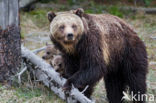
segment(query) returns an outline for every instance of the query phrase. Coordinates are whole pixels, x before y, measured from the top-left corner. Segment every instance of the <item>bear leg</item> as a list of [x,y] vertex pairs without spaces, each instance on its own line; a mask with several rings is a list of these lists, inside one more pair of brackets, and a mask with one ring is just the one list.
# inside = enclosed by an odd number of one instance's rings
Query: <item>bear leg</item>
[[125,88],[125,85],[123,80],[122,82],[122,78],[116,74],[110,73],[111,74],[106,74],[108,75],[104,76],[105,86],[107,94],[107,96],[109,103],[122,103],[123,92]]
[[144,74],[138,73],[133,73],[129,78],[129,83],[130,91],[130,95],[133,95],[134,98],[131,99],[133,99],[133,103],[145,103],[146,96],[143,95],[146,93],[146,76]]

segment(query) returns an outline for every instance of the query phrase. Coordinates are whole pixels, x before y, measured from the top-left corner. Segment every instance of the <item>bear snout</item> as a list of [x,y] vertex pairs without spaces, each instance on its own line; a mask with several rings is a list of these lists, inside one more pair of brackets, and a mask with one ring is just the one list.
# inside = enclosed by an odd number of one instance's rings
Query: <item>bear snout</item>
[[69,40],[73,40],[74,35],[72,33],[68,33],[67,36],[68,41]]
[[45,56],[42,56],[42,59],[46,59]]

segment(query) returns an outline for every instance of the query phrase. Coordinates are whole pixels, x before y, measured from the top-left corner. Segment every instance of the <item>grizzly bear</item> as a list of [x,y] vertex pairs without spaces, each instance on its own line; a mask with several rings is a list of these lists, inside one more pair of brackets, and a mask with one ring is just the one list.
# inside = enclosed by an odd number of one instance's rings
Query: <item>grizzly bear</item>
[[[50,12],[48,14],[48,18],[50,22],[50,33],[51,33],[50,37],[55,46],[63,53],[63,58],[65,65],[65,73],[67,81],[64,85],[63,90],[70,90],[72,84],[81,91],[88,85],[88,89],[83,93],[88,97],[90,97],[93,91],[93,89],[97,82],[102,78],[104,79],[107,96],[109,103],[122,103],[123,92],[128,86],[130,91],[137,95],[139,103],[144,103],[145,101],[140,99],[140,98],[137,94],[141,95],[146,93],[146,82],[147,66],[148,66],[146,49],[144,44],[138,36],[136,32],[125,22],[121,19],[115,16],[107,14],[88,14],[84,13],[83,9],[79,9],[68,12],[62,12],[58,13]],[[137,102],[134,98],[132,102]]]

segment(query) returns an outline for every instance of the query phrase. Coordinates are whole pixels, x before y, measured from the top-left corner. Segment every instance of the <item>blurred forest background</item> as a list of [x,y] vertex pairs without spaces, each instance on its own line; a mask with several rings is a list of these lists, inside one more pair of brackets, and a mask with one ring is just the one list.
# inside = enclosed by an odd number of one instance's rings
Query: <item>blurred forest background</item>
[[[86,13],[97,13],[95,14],[104,13],[109,13],[117,16],[124,19],[127,22],[134,27],[140,38],[144,41],[147,48],[148,55],[149,61],[149,71],[147,79],[148,93],[155,95],[155,101],[147,103],[156,103],[156,0],[20,0],[20,16],[21,22],[20,20],[21,31],[22,43],[28,48],[32,50],[46,45],[44,44],[47,42],[51,43],[49,37],[49,23],[47,17],[47,11],[64,11],[73,9],[80,8],[80,7],[84,9]],[[29,71],[22,75],[22,84],[20,85],[18,84],[16,78],[15,80],[14,87],[9,88],[5,86],[0,85],[0,103],[65,103],[62,100],[41,84],[37,82],[31,82]],[[94,99],[96,99],[96,103],[106,103],[106,93],[102,79],[96,87],[93,96]],[[42,51],[39,55],[40,56],[44,55]]]

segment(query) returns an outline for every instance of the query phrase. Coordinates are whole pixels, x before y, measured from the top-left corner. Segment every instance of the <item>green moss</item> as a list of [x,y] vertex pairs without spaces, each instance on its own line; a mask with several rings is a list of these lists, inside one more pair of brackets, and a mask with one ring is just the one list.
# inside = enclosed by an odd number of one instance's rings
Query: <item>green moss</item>
[[85,9],[85,13],[94,13],[95,11],[91,9],[87,9],[86,11]]
[[115,15],[119,17],[123,17],[123,13],[119,10],[118,6],[112,6],[108,8],[108,12],[111,14]]
[[35,9],[37,10],[34,10],[28,13],[31,15],[37,15],[42,17],[42,16],[46,14],[46,10],[39,9]]
[[31,99],[33,100],[37,100],[34,98],[39,98],[37,99],[41,98],[40,99],[39,101],[32,102],[35,103],[39,103],[37,102],[46,103],[53,103],[55,101],[57,103],[64,103],[64,101],[62,100],[52,92],[52,91],[41,85],[40,86],[42,87],[35,87],[32,89],[29,88],[23,85],[21,85],[23,86],[18,88],[18,87],[13,88],[17,91],[14,93],[18,98],[20,98],[25,102],[26,102]]
[[146,6],[148,6],[152,4],[150,3],[154,0],[144,0]]
[[75,0],[67,0],[68,4],[71,6],[75,4]]
[[27,88],[18,88],[16,94],[14,94],[20,98],[29,99],[30,99],[34,97],[38,97],[41,96],[41,91],[40,90],[35,88],[35,89],[32,90]]

